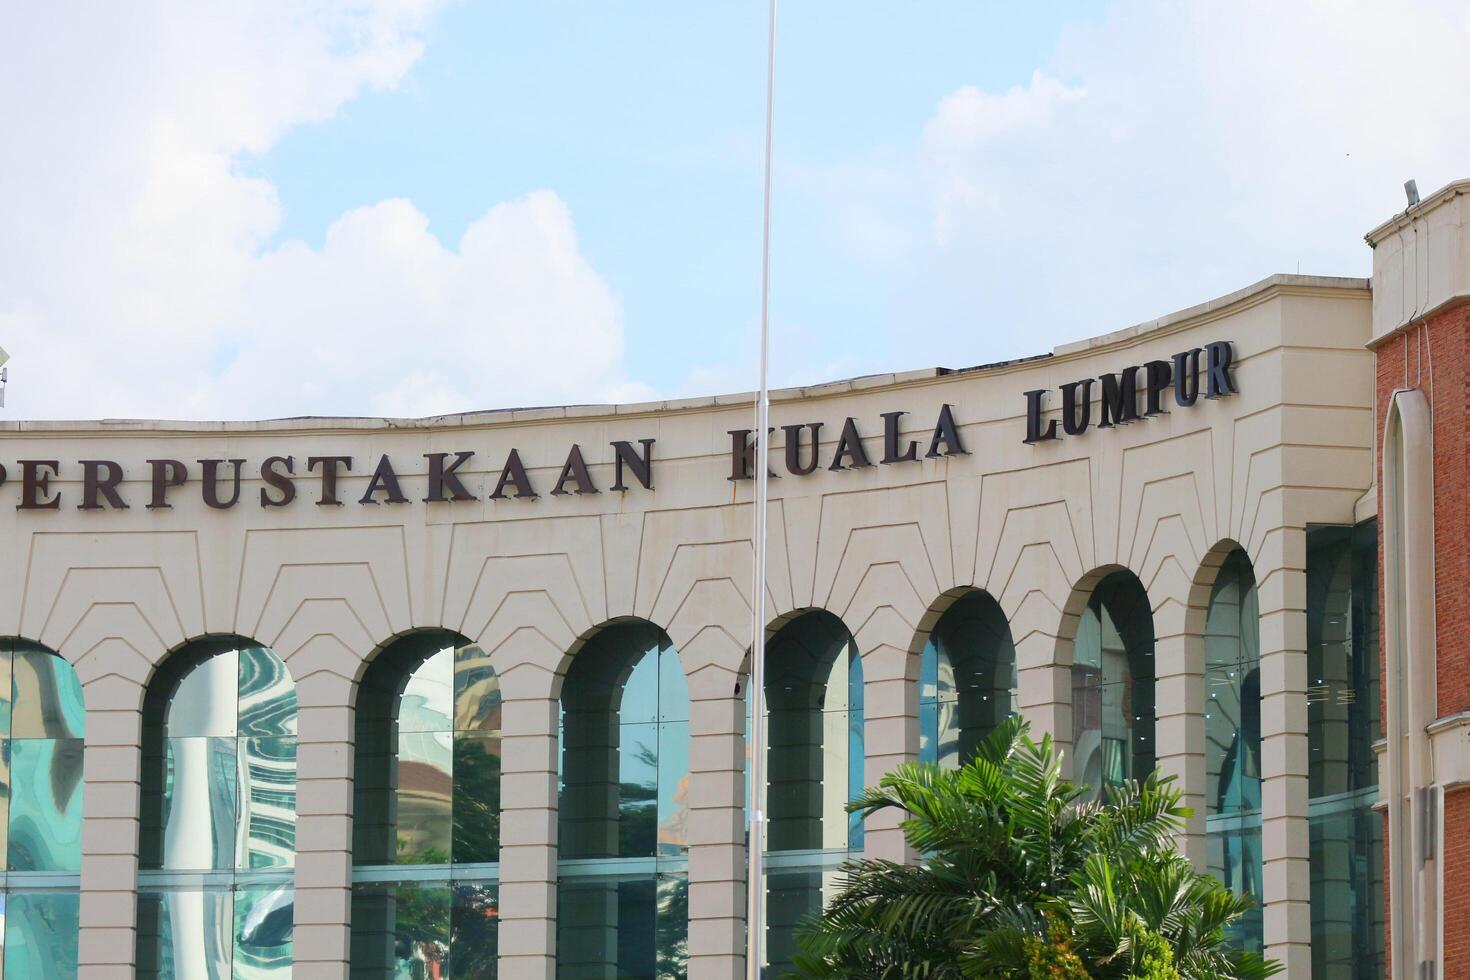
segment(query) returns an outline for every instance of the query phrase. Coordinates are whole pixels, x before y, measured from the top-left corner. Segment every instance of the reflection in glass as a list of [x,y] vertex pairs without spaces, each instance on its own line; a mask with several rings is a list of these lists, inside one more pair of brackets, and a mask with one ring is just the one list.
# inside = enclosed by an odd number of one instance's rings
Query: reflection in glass
[[138,976],[166,978],[228,978],[273,980],[290,976],[294,904],[292,884],[296,831],[297,697],[288,670],[271,650],[237,638],[211,638],[174,651],[159,668],[145,698],[137,947]]
[[10,779],[8,868],[14,871],[37,871],[80,870],[80,845],[82,814],[82,782],[83,742],[79,739],[58,739],[37,738],[10,740]]
[[1072,674],[1074,775],[1078,781],[1090,787],[1094,799],[1130,780],[1142,779],[1153,769],[1156,751],[1154,745],[1154,632],[1150,604],[1142,585],[1131,572],[1121,571],[1110,574],[1099,582],[1081,616],[1074,641]]
[[[813,611],[792,619],[767,641],[766,690],[768,707],[766,812],[768,821],[768,849],[772,852],[825,851],[835,862],[863,848],[862,820],[845,812],[845,804],[863,788],[863,671],[856,645],[840,619],[824,611]],[[821,908],[820,878],[798,877],[768,879],[769,905],[782,912],[768,911],[766,944],[771,974],[778,977],[791,969],[790,956],[794,948],[793,922]]]
[[50,651],[24,640],[0,640],[0,869],[11,873],[0,877],[0,975],[15,977],[38,976],[67,978],[76,976],[79,897],[75,885],[62,885],[46,873],[80,870],[84,715],[81,686],[71,665]]
[[1210,871],[1233,890],[1254,896],[1258,904],[1232,927],[1233,940],[1245,948],[1261,950],[1264,925],[1261,906],[1263,859],[1261,848],[1261,764],[1259,618],[1256,585],[1250,561],[1241,549],[1230,552],[1218,571],[1207,610],[1205,636],[1207,854]]
[[945,611],[927,639],[920,663],[920,759],[952,770],[968,760],[991,730],[1016,710],[1016,672],[1014,647],[1006,617],[994,599],[982,591],[971,591],[960,597]]
[[[666,634],[649,623],[628,621],[607,626],[577,652],[563,686],[561,705],[561,800],[559,838],[563,870],[558,882],[558,974],[567,977],[612,975],[645,978],[682,975],[688,931],[687,882],[680,869],[688,852],[689,698],[682,665]],[[598,858],[595,875],[565,862]]]
[[74,891],[46,891],[28,892],[11,890],[6,896],[4,911],[4,976],[11,978],[74,978],[77,974],[79,919],[79,894]]
[[451,977],[494,978],[498,915],[494,864],[499,857],[501,742],[501,695],[498,677],[483,649],[447,631],[425,631],[405,636],[379,651],[360,682],[356,709],[353,859],[355,868],[395,879],[358,881],[353,888],[351,974],[352,978]]
[[449,978],[451,887],[446,884],[410,883],[358,883],[353,886],[351,976],[355,980],[395,980],[399,978]]
[[1376,521],[1353,527],[1311,527],[1307,535],[1307,696],[1310,804],[1310,850],[1313,977],[1335,980],[1380,980],[1385,974],[1383,818],[1372,809],[1378,798],[1377,758],[1372,745],[1380,735],[1379,642]]

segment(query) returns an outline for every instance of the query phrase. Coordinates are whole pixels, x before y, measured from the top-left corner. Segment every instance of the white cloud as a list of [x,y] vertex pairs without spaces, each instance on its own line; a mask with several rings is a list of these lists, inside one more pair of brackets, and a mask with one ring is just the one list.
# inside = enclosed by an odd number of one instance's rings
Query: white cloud
[[[1067,29],[1051,59],[1024,85],[993,94],[965,86],[939,100],[907,164],[906,189],[896,194],[892,155],[874,160],[868,194],[855,190],[849,163],[830,195],[833,233],[843,237],[856,210],[892,218],[900,210],[918,234],[898,276],[891,314],[907,363],[959,365],[1043,351],[1058,343],[1105,332],[1214,297],[1276,272],[1366,276],[1371,256],[1361,235],[1404,205],[1401,182],[1414,176],[1424,193],[1470,172],[1470,9],[1459,1],[1419,0],[1389,5],[1363,0],[1178,4],[1168,0],[1126,0],[1113,4],[1099,23]],[[870,261],[871,243],[863,234],[845,244],[859,261]]]
[[369,0],[354,4],[229,4],[21,5],[9,13],[0,40],[0,115],[7,123],[6,152],[0,155],[0,338],[12,357],[8,417],[264,417],[291,414],[414,414],[639,394],[621,374],[621,315],[606,285],[581,255],[570,214],[555,194],[543,191],[491,208],[450,248],[428,233],[426,218],[408,201],[384,201],[341,216],[318,251],[296,242],[266,249],[282,218],[274,186],[242,171],[242,162],[269,149],[290,127],[327,118],[362,91],[397,86],[421,54],[423,32],[436,11],[432,0]]

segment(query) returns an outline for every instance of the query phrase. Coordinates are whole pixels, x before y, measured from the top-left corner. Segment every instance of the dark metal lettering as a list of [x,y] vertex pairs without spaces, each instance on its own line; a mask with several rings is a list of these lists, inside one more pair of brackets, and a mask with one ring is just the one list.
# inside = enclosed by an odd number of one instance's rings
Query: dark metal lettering
[[[424,454],[429,462],[428,475],[428,491],[424,502],[463,502],[478,499],[463,486],[455,471],[474,456],[473,452],[460,452],[454,453],[456,458],[453,463],[446,466],[445,461],[449,453]],[[447,489],[449,497],[444,496]]]
[[1172,368],[1170,362],[1161,360],[1151,360],[1144,365],[1146,380],[1146,402],[1145,417],[1161,414],[1167,414],[1167,409],[1162,406],[1162,393],[1170,387],[1172,380]]
[[151,470],[151,491],[150,502],[146,505],[147,509],[171,509],[171,504],[167,503],[167,493],[169,489],[183,485],[187,481],[188,473],[186,465],[182,461],[169,459],[148,459]]
[[[968,453],[962,445],[954,418],[951,405],[943,404],[925,458],[936,458],[940,456],[963,455]],[[943,454],[938,450],[942,442],[945,448]]]
[[[293,501],[296,495],[295,483],[289,476],[294,475],[294,457],[290,456],[283,457],[274,456],[266,459],[262,465],[261,471],[262,481],[269,487],[279,491],[279,497],[271,497],[267,489],[263,486],[260,491],[260,506],[265,507],[278,507],[285,506]],[[278,467],[284,464],[285,474],[279,472]]]
[[1211,399],[1234,393],[1237,391],[1230,373],[1233,357],[1232,345],[1227,341],[1219,341],[1208,344],[1208,376],[1207,397]]
[[901,411],[882,413],[884,424],[884,455],[881,462],[885,464],[917,460],[918,444],[916,440],[910,440],[907,447],[901,453],[899,447],[899,418],[908,413]]
[[50,489],[50,480],[59,475],[59,460],[19,460],[18,464],[22,467],[22,485],[21,502],[16,508],[25,510],[60,509],[60,492],[47,499]]
[[627,491],[623,481],[624,465],[628,467],[635,479],[646,489],[653,490],[651,473],[652,449],[655,439],[648,438],[638,440],[644,449],[641,456],[628,441],[611,441],[615,454],[615,480],[610,489],[616,491]]
[[309,457],[307,461],[308,472],[321,468],[321,498],[317,501],[318,506],[340,506],[341,502],[337,497],[338,468],[351,468],[352,456],[327,456],[323,457]]
[[[552,495],[564,495],[570,492],[581,494],[595,494],[599,492],[593,483],[579,446],[573,444],[555,486],[551,492]],[[575,482],[576,486],[574,492],[564,489],[569,481]]]
[[[758,443],[750,438],[754,430],[727,430],[732,439],[731,473],[729,481],[751,480],[754,466],[754,458]],[[768,468],[768,477],[779,478],[775,471]],[[775,427],[768,427],[768,437],[775,432]]]
[[1045,430],[1041,424],[1043,407],[1042,401],[1047,392],[1043,389],[1025,391],[1027,403],[1027,430],[1024,443],[1033,444],[1041,441],[1054,440],[1058,438],[1056,431],[1057,424],[1055,419],[1048,420]]
[[[1062,398],[1062,412],[1061,416],[1063,429],[1066,435],[1080,435],[1089,427],[1091,415],[1091,389],[1094,383],[1094,379],[1086,379],[1079,382],[1068,383],[1061,386]],[[1080,398],[1077,392],[1081,389]]]
[[1116,374],[1104,374],[1099,377],[1101,385],[1101,396],[1099,428],[1111,427],[1116,424],[1125,424],[1138,418],[1137,401],[1136,368],[1129,367]]
[[391,504],[407,503],[408,499],[402,492],[397,475],[387,454],[382,456],[359,503],[376,505],[381,502],[373,498],[375,494],[382,493],[386,494],[385,502]]
[[102,498],[112,509],[129,509],[129,505],[123,501],[117,489],[123,478],[123,471],[120,465],[114,461],[106,460],[80,460],[83,471],[83,499],[78,508],[84,510],[103,509]]
[[516,449],[511,449],[493,492],[489,495],[489,499],[506,499],[505,489],[509,485],[514,485],[516,499],[534,499],[539,496],[534,492],[525,468]]
[[[838,471],[849,468],[860,468],[872,465],[867,457],[854,417],[846,417],[829,470]],[[845,458],[851,461],[846,464],[842,463]]]
[[1196,403],[1199,392],[1199,364],[1202,348],[1194,348],[1190,350],[1175,354],[1173,358],[1174,366],[1174,387],[1176,404],[1182,407],[1189,407]]
[[[786,470],[793,475],[806,475],[815,471],[819,464],[820,441],[819,434],[823,423],[812,423],[781,426],[785,437],[784,453]],[[802,431],[810,431],[811,441],[810,461],[805,464],[801,463]]]
[[[227,509],[234,506],[238,501],[241,491],[243,459],[209,459],[199,461],[202,467],[202,491],[203,499],[207,506],[216,509]],[[218,493],[219,465],[227,461],[233,466],[233,492],[228,501],[221,500]]]

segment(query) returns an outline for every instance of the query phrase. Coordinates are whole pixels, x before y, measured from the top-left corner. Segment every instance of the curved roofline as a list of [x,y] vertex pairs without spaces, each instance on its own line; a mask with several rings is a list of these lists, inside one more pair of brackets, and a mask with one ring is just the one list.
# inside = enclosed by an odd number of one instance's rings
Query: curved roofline
[[[629,417],[720,409],[752,403],[755,392],[744,392],[627,404],[594,404],[494,409],[415,418],[306,416],[261,420],[223,421],[188,421],[129,419],[65,421],[44,420],[0,422],[0,432],[106,433],[110,434],[172,432],[187,434],[268,432],[310,432],[375,429],[443,429],[533,424],[582,419]],[[940,367],[861,376],[812,385],[771,390],[772,402],[831,397],[865,390],[939,383],[973,373],[1003,374],[1026,369],[1042,361],[1069,360],[1112,349],[1129,347],[1147,337],[1172,333],[1200,325],[1261,303],[1281,294],[1369,293],[1369,281],[1364,278],[1277,274],[1222,296],[1142,323],[1057,347],[1049,353],[959,368]]]

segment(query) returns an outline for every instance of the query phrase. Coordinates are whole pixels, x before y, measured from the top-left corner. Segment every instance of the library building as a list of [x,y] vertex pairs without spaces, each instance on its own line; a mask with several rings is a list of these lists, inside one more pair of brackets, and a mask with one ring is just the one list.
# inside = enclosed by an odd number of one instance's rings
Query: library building
[[[1233,938],[1282,962],[1291,980],[1470,978],[1470,179],[1443,188],[1367,233],[1371,279],[1278,275],[1197,306],[1017,361],[882,374],[773,393],[769,433],[755,433],[751,393],[645,404],[505,410],[425,419],[317,418],[225,423],[0,421],[0,957],[4,978],[744,979],[748,929],[763,930],[767,978],[790,969],[798,924],[833,895],[838,865],[856,855],[914,862],[895,818],[854,819],[843,804],[905,759],[957,766],[1001,719],[1018,713],[1064,747],[1066,772],[1097,795],[1156,769],[1176,777],[1193,812],[1177,843],[1194,864],[1256,900]],[[765,630],[766,780],[747,779],[747,695],[755,604],[753,470],[762,438],[770,455]],[[764,881],[746,882],[748,812],[768,818]],[[765,889],[764,921],[746,922],[747,887]]]

